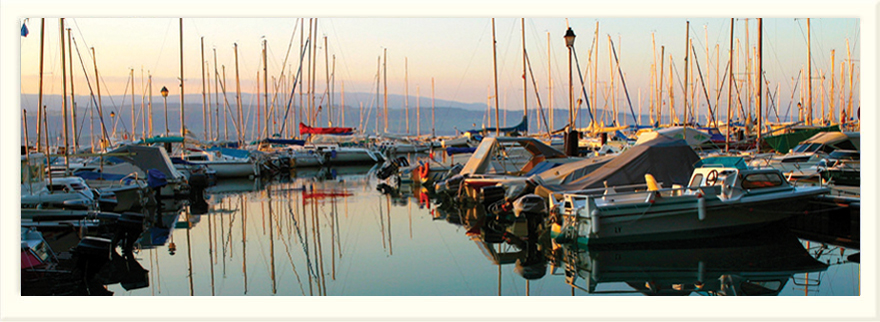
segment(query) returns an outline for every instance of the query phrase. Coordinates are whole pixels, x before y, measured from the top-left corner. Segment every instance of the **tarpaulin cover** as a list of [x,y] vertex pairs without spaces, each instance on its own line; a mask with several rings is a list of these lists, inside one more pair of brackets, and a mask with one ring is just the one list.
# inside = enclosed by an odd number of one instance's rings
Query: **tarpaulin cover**
[[447,147],[446,150],[447,155],[451,156],[451,155],[455,154],[470,153],[474,152],[476,149],[475,147]]
[[563,185],[548,185],[544,188],[557,192],[582,190],[603,187],[605,182],[610,186],[641,184],[645,183],[644,174],[651,174],[665,186],[669,187],[673,184],[686,184],[692,174],[695,164],[700,158],[684,140],[671,138],[661,135],[651,140],[630,148],[594,171],[579,179]]

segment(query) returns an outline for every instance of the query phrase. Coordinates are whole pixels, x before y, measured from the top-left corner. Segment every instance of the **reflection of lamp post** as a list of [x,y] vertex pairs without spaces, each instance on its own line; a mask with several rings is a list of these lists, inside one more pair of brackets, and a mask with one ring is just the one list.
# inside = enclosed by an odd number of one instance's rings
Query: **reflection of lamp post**
[[168,89],[167,88],[163,86],[163,87],[160,92],[163,97],[164,104],[165,128],[165,134],[166,138],[169,134],[168,121],[167,100],[167,97],[169,93]]
[[575,36],[573,31],[569,26],[564,36],[565,43],[569,54],[569,128],[565,142],[566,143],[565,150],[566,154],[570,156],[575,155],[577,150],[577,135],[574,129],[574,108],[573,85],[572,62],[572,53]]

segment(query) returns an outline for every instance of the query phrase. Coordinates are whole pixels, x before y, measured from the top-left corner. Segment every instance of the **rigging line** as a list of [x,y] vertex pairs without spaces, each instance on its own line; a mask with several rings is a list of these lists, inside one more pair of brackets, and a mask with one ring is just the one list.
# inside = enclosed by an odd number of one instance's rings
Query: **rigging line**
[[[701,69],[699,62],[698,56],[695,50],[694,46],[691,46],[692,51],[694,54],[694,58],[698,71],[699,77],[700,75],[701,86],[705,95],[707,106],[711,117],[712,123],[717,124],[717,120],[715,118],[715,112],[711,106],[711,102],[709,98],[708,89],[706,88]],[[695,117],[695,121],[699,119],[699,117]]]
[[[225,110],[229,115],[232,119],[234,123],[233,126],[239,136],[241,136],[242,130],[238,126],[238,121],[235,117],[235,113],[230,109],[230,104],[229,104],[225,86],[225,82],[221,81],[219,83],[221,87],[221,91],[224,93],[223,96],[225,104],[224,105]],[[220,77],[219,72],[215,73],[215,77]],[[224,121],[224,125],[228,125],[228,122]]]
[[543,120],[544,126],[547,130],[548,135],[552,135],[551,134],[552,129],[550,129],[548,124],[546,115],[543,110],[543,108],[535,78],[527,51],[524,50],[524,54],[526,59],[527,66],[529,71],[529,76],[530,74],[537,101],[538,107],[540,114],[539,119]]
[[[296,86],[300,81],[302,70],[302,63],[304,58],[305,52],[311,40],[311,37],[305,40],[306,41],[300,56],[300,65],[297,71],[297,73],[294,79],[294,83],[291,89],[291,94],[288,101],[281,128],[279,133],[283,133],[286,126],[292,102],[295,95]],[[265,129],[264,133],[268,133],[268,129]]]
[[[452,100],[453,101],[458,98],[458,93],[461,88],[464,79],[473,62],[475,56],[478,50],[479,49],[474,49],[462,76],[461,76],[454,92],[453,91]],[[478,40],[476,48],[480,48],[483,38],[485,37],[486,31],[490,23],[487,21],[482,32],[478,33],[481,35]],[[444,114],[449,112],[450,111],[445,111]]]
[[798,85],[800,80],[802,71],[799,71],[797,77],[796,75],[796,80],[794,85],[791,91],[792,94],[789,101],[789,104],[784,115],[783,119],[788,119],[789,113],[791,110],[791,106],[794,100],[794,96],[797,90]]
[[[612,50],[620,77],[622,85],[623,85],[628,104],[631,111],[631,114],[633,118],[634,122],[638,121],[638,118],[636,118],[631,102],[630,96],[625,82],[625,78],[620,67],[619,61],[617,56],[615,47],[613,41],[609,35],[608,35]],[[707,95],[707,101],[708,99],[708,93]]]
[[[594,117],[590,103],[589,97],[586,92],[584,79],[579,65],[579,61],[577,57],[576,51],[573,45],[571,48],[576,64],[576,69],[577,69],[581,84],[581,88],[583,96],[587,106],[587,110],[589,114],[591,122],[594,118]],[[569,129],[572,130],[574,129]]]
[[[94,106],[97,112],[98,111],[100,116],[100,120],[102,124],[104,123],[103,116],[101,109],[98,105],[97,101],[88,76],[86,69],[75,38],[71,40],[74,44],[74,48],[75,48],[83,70],[87,85],[88,85],[91,99],[90,104],[94,103]],[[109,141],[109,136],[106,130],[106,126],[102,126],[104,138]],[[80,127],[80,132],[82,131],[84,127]],[[88,113],[83,113],[84,117]]]
[[[294,40],[296,32],[299,26],[298,20],[302,18],[297,18],[294,23],[294,30],[293,30],[285,56],[281,66],[281,71],[279,75],[279,79],[283,79],[287,64],[287,62]],[[274,107],[275,102],[277,98],[279,92],[278,90],[279,84],[275,83],[274,88],[275,92],[272,98],[272,106]],[[268,41],[266,46],[268,52]]]

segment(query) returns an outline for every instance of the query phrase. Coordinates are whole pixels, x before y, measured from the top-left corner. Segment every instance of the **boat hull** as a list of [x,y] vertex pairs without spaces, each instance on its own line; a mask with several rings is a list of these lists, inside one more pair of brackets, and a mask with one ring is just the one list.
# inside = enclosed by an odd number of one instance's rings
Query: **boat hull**
[[[686,196],[671,198],[658,198],[652,202],[594,208],[599,211],[596,216],[591,216],[591,211],[579,210],[577,216],[566,216],[565,221],[577,220],[577,242],[582,245],[690,239],[719,236],[740,233],[772,223],[781,221],[802,213],[808,205],[807,199],[819,194],[822,189],[814,189],[785,195],[769,194],[745,197],[734,201],[723,201],[717,198],[705,198],[704,203],[705,215],[700,219],[699,200],[696,196]],[[593,223],[598,219],[598,227]]]

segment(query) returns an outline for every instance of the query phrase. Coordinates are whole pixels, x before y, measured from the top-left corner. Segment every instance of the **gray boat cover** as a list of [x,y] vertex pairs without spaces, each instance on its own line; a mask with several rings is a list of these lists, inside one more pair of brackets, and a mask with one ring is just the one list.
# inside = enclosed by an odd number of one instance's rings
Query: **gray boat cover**
[[117,157],[129,163],[130,163],[141,169],[146,173],[150,169],[155,169],[161,172],[168,178],[180,179],[182,176],[174,167],[165,150],[159,147],[149,146],[129,145],[125,145],[109,152],[112,153],[134,153],[134,156],[121,156]]
[[622,153],[609,162],[583,177],[566,184],[543,186],[548,190],[558,192],[583,190],[604,187],[605,182],[610,186],[645,184],[644,174],[650,174],[665,186],[670,188],[672,184],[686,185],[694,169],[694,163],[701,159],[684,140],[660,136],[654,139],[632,147]]

